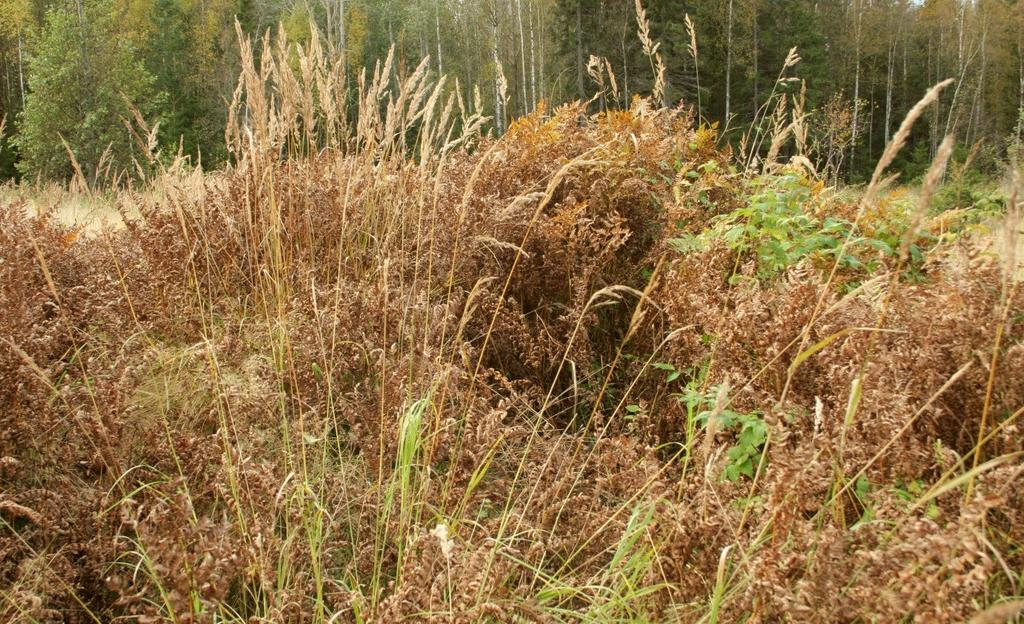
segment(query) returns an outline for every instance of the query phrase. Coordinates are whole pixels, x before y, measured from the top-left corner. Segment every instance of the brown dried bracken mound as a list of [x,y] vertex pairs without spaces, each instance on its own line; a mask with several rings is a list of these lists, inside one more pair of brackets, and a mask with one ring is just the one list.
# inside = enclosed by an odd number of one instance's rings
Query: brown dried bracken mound
[[[122,210],[143,215],[120,230],[82,238],[51,221],[24,218],[18,205],[0,210],[0,401],[0,620],[7,621],[439,621],[785,621],[962,621],[1020,589],[1024,463],[1017,414],[1024,392],[1023,295],[977,235],[932,248],[914,279],[890,280],[891,257],[846,294],[811,257],[765,280],[754,258],[719,241],[685,256],[667,242],[682,231],[697,235],[718,215],[745,205],[743,175],[731,173],[711,131],[694,129],[690,115],[637,100],[631,110],[590,116],[577,104],[519,119],[499,141],[480,136],[478,116],[442,101],[417,72],[381,114],[380,80],[364,88],[353,137],[307,155],[288,88],[257,117],[264,86],[290,67],[248,67],[244,99],[254,131],[235,135],[233,168],[204,176],[176,167],[152,183],[161,193],[121,193]],[[744,433],[728,423],[735,413],[763,423],[768,442],[750,477],[722,478]],[[406,154],[410,118],[433,147]],[[985,410],[990,417],[978,470],[968,474]],[[706,397],[688,412],[685,388]],[[461,109],[462,139],[447,129]],[[793,368],[799,350],[825,343]],[[338,69],[318,60],[319,81]],[[995,329],[1003,330],[991,371]],[[884,331],[872,333],[884,304]]]

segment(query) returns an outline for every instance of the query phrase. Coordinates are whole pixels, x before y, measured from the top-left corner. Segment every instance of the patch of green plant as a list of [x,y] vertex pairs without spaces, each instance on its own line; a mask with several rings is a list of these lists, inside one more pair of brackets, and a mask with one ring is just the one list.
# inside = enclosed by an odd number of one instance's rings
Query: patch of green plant
[[[767,439],[767,426],[761,414],[755,411],[747,413],[739,412],[727,408],[719,410],[717,417],[719,431],[731,431],[735,433],[736,442],[727,452],[728,462],[721,477],[734,482],[743,477],[753,478],[754,472],[761,461],[764,445]],[[690,384],[685,391],[674,396],[686,406],[688,414],[695,414],[692,420],[706,429],[714,408],[719,388],[714,387],[704,394]]]
[[725,411],[718,417],[723,419],[723,428],[737,430],[737,443],[726,452],[730,461],[724,469],[723,476],[730,481],[737,481],[742,475],[753,479],[754,471],[760,461],[767,434],[766,424],[759,414],[755,413],[746,414],[734,412],[728,412],[729,420],[725,420]]
[[[753,181],[748,202],[743,207],[711,219],[711,227],[699,234],[689,234],[668,240],[675,250],[684,255],[705,250],[712,241],[723,241],[740,256],[753,255],[757,262],[757,276],[763,280],[771,279],[804,259],[813,257],[838,258],[840,268],[863,274],[872,274],[885,258],[896,256],[906,225],[897,219],[885,220],[879,219],[872,223],[870,237],[853,231],[849,221],[831,216],[817,216],[814,210],[816,199],[809,182],[799,176],[798,175],[763,176]],[[910,248],[912,267],[923,262],[923,250],[918,243]],[[851,243],[843,248],[848,237]]]
[[677,370],[671,363],[655,362],[650,365],[654,368],[665,372],[665,382],[670,383],[677,380],[682,375],[682,371]]
[[970,210],[970,217],[968,221],[976,221],[983,218],[1003,214],[1007,208],[1008,198],[1004,192],[980,179],[972,178],[965,181],[963,179],[950,181],[941,187],[934,198],[931,211],[935,214],[956,210]]
[[[920,498],[926,493],[927,488],[924,483],[920,480],[915,479],[907,482],[899,481],[891,488],[892,492],[909,506],[915,505]],[[933,500],[926,505],[925,512],[926,516],[933,520],[937,519],[941,513],[936,502]]]
[[856,524],[871,522],[875,519],[876,513],[871,504],[870,496],[871,492],[871,485],[866,476],[862,475],[856,481],[854,489],[854,494],[857,500],[860,504],[863,510],[860,518]]
[[[877,519],[877,513],[874,503],[875,494],[881,490],[870,483],[866,476],[862,475],[857,479],[851,492],[862,509],[861,515],[855,525],[871,522]],[[908,509],[913,507],[921,497],[925,495],[927,490],[926,484],[919,479],[907,481],[899,480],[885,489],[894,494]],[[936,503],[931,500],[924,509],[928,518],[934,520],[939,517],[940,511]]]

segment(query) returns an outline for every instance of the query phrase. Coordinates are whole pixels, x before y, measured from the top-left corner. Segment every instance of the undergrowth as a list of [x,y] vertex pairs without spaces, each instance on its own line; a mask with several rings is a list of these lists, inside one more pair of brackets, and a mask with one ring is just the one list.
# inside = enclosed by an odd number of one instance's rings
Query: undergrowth
[[916,203],[876,181],[851,201],[825,187],[799,157],[758,159],[757,170],[739,165],[687,110],[667,110],[639,97],[629,109],[589,115],[583,103],[535,112],[492,139],[477,106],[429,79],[424,64],[391,87],[392,60],[361,80],[353,111],[343,109],[344,71],[315,45],[304,52],[265,39],[260,57],[243,45],[244,71],[231,109],[230,168],[206,175],[178,160],[141,188],[115,193],[124,226],[87,233],[29,213],[15,194],[0,214],[0,485],[0,621],[274,622],[521,621],[839,622],[1004,620],[1018,610],[1024,566],[1024,449],[1019,422],[1024,394],[1024,295],[1020,290],[1019,204],[1013,192],[997,212],[931,211],[935,183],[926,179]]

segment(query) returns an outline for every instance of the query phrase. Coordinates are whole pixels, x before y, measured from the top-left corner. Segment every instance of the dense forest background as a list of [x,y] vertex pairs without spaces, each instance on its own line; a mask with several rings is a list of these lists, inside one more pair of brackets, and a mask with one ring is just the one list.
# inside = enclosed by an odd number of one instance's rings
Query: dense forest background
[[[655,73],[637,32],[637,4],[627,0],[0,0],[0,114],[7,126],[0,148],[0,178],[63,179],[74,173],[69,151],[87,176],[132,169],[141,127],[152,128],[165,156],[181,152],[208,168],[225,161],[224,129],[240,63],[236,19],[243,33],[258,35],[281,27],[292,41],[309,44],[315,28],[333,54],[343,55],[350,96],[355,97],[360,69],[375,67],[394,47],[393,80],[400,80],[428,56],[431,73],[449,75],[449,86],[492,118],[491,130],[501,134],[509,120],[547,105],[593,97],[592,109],[627,105],[635,94],[652,94]],[[928,86],[948,77],[955,82],[916,130],[914,143],[899,166],[909,178],[920,174],[946,132],[956,132],[962,156],[981,168],[1004,157],[1008,146],[1020,142],[1024,109],[1024,2],[1014,0],[647,0],[644,4],[665,68],[664,103],[690,105],[705,123],[718,123],[722,139],[737,145],[751,124],[772,122],[766,103],[785,93],[806,93],[810,149],[835,180],[856,181],[864,178],[900,120]]]

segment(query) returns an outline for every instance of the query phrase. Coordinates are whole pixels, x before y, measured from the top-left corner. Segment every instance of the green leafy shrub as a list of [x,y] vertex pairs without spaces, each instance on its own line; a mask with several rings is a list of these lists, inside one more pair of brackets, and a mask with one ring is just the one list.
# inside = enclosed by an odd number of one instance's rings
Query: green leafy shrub
[[153,124],[166,96],[154,89],[154,79],[138,58],[138,52],[127,39],[118,36],[118,25],[107,8],[108,2],[86,4],[84,20],[71,13],[54,10],[49,12],[34,54],[29,60],[29,90],[25,106],[19,117],[19,133],[15,141],[21,157],[18,167],[24,175],[58,179],[70,177],[73,172],[67,150],[71,150],[86,176],[95,177],[107,166],[113,171],[134,170],[133,156],[139,156],[137,144],[125,127],[125,120],[133,119],[132,106]]
[[[738,481],[742,475],[752,479],[756,468],[761,461],[762,454],[767,437],[767,426],[762,416],[757,412],[743,413],[726,408],[718,411],[716,418],[718,423],[716,428],[720,431],[732,431],[736,437],[735,444],[727,450],[728,462],[721,476],[730,481]],[[695,413],[695,422],[706,429],[714,409],[719,388],[715,387],[705,394],[690,385],[686,390],[675,397],[685,405],[689,414]]]
[[967,176],[966,178],[952,179],[941,187],[936,194],[931,210],[935,214],[956,210],[969,210],[976,219],[1001,214],[1006,210],[1008,199],[1005,193],[998,188],[991,182],[979,176]]
[[[870,234],[856,231],[851,235],[852,223],[844,218],[820,213],[821,199],[809,180],[793,174],[777,176],[762,176],[750,182],[749,201],[742,207],[712,219],[710,228],[699,234],[670,239],[669,243],[680,253],[685,254],[705,250],[714,239],[723,241],[740,256],[752,255],[757,261],[757,277],[767,280],[805,259],[824,259],[828,267],[838,254],[840,268],[868,274],[873,273],[884,259],[895,256],[906,225],[896,212],[879,215],[871,221]],[[915,263],[921,259],[920,247],[916,244],[910,249]],[[843,249],[844,243],[849,236],[850,244]]]

